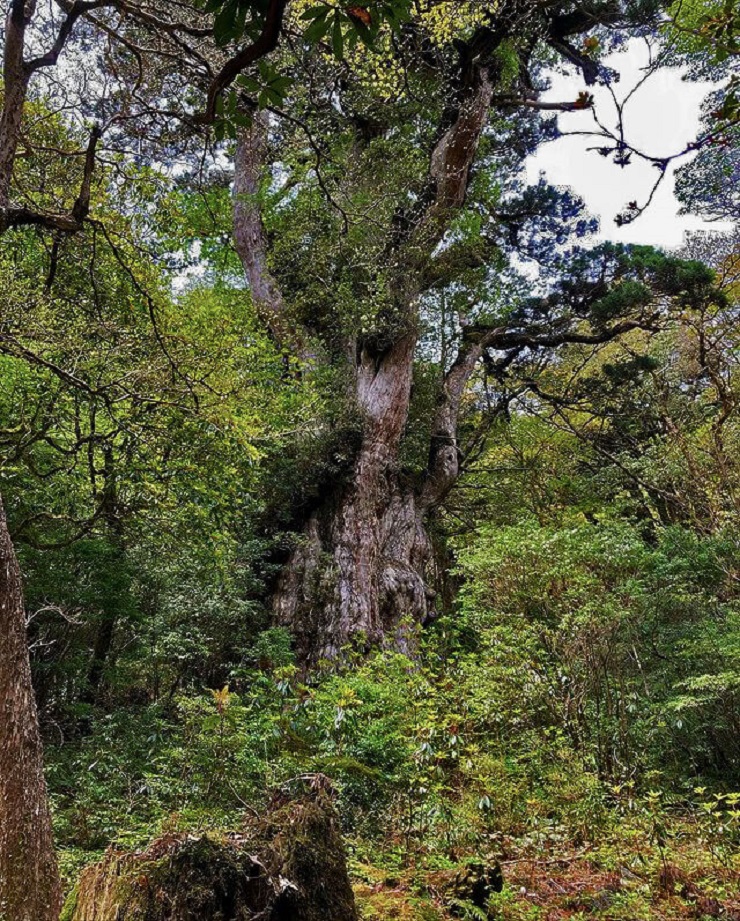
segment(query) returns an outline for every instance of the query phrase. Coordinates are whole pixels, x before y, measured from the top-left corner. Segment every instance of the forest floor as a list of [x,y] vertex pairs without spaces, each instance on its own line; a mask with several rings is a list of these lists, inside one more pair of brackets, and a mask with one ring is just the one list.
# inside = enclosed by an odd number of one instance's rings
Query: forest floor
[[646,842],[625,833],[600,843],[578,848],[564,847],[542,853],[517,853],[515,842],[506,842],[507,857],[500,861],[504,879],[503,891],[492,896],[485,911],[471,904],[451,902],[444,889],[445,872],[428,868],[424,856],[395,876],[364,864],[354,864],[355,890],[363,921],[441,921],[452,918],[493,919],[500,921],[586,921],[593,918],[603,921],[740,921],[740,853],[712,853],[706,841],[678,837],[664,847],[641,847]]
[[[537,840],[533,836],[479,835],[477,848],[453,846],[446,850],[441,840],[410,840],[396,833],[380,839],[346,838],[349,868],[361,921],[568,921],[740,921],[740,855],[731,812],[714,819],[710,813],[670,814],[656,808],[647,820],[645,811],[630,817],[611,814],[599,833],[579,842],[569,835]],[[490,871],[500,867],[504,888],[478,904],[461,896],[452,883],[466,866],[477,866]],[[63,849],[61,855],[69,884],[92,855]]]

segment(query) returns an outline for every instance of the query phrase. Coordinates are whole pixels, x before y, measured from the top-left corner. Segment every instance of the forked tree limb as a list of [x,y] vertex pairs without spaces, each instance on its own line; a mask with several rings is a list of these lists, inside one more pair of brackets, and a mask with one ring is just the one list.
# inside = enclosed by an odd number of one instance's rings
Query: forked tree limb
[[101,137],[101,129],[96,125],[91,132],[86,151],[82,178],[78,195],[70,211],[66,213],[50,213],[23,206],[9,204],[0,210],[0,233],[11,228],[25,226],[36,226],[64,233],[75,233],[82,229],[89,214],[92,183],[95,166],[95,157],[98,143]]
[[507,353],[494,365],[502,371],[524,351],[542,348],[555,348],[570,344],[606,344],[635,329],[655,329],[660,313],[654,312],[643,316],[624,320],[600,329],[584,331],[576,327],[572,321],[559,330],[547,329],[526,331],[509,329],[507,325],[493,327],[473,326],[467,329],[457,356],[445,377],[439,402],[432,424],[428,471],[421,495],[422,504],[428,509],[442,502],[456,482],[460,471],[461,461],[458,432],[461,402],[470,378],[484,355],[490,351]]

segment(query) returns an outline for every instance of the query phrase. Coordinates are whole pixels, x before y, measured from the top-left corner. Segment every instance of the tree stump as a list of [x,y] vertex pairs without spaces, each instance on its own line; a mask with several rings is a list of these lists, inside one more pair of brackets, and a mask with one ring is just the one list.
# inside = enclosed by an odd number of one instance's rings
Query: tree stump
[[327,795],[319,793],[279,805],[243,834],[223,837],[176,835],[156,839],[145,851],[133,853],[111,849],[100,862],[84,870],[63,911],[61,921],[258,921],[358,921],[337,815]]

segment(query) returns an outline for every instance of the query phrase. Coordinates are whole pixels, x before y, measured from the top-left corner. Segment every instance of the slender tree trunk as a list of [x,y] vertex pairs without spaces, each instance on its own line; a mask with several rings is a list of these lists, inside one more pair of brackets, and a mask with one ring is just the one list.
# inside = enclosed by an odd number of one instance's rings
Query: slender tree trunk
[[42,747],[30,669],[20,571],[7,528],[4,510],[0,503],[0,921],[57,921],[61,906],[61,891],[54,849],[43,766]]
[[28,74],[24,61],[24,49],[26,28],[35,8],[35,3],[26,4],[20,0],[13,0],[9,3],[5,23],[5,30],[3,52],[3,73],[4,95],[2,110],[0,114],[0,214],[4,217],[0,230],[6,230],[5,222],[10,202],[10,193],[13,168],[20,136],[21,124],[28,86]]
[[[100,610],[86,686],[81,696],[82,701],[89,704],[96,704],[112,648],[121,606],[129,587],[119,582],[112,587],[102,586],[106,596],[100,599]],[[119,506],[116,469],[113,458],[113,448],[109,445],[104,445],[104,457],[102,507],[102,518],[106,526],[106,537],[112,548],[113,558],[105,564],[105,572],[124,579],[127,571],[124,529]]]

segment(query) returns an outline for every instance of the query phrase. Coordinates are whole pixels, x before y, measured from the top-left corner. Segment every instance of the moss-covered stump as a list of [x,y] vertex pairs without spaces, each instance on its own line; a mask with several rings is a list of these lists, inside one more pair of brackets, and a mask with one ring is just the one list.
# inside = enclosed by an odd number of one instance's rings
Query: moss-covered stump
[[85,869],[63,912],[61,921],[258,921],[356,921],[357,915],[336,814],[328,798],[315,795],[279,806],[244,835],[218,841],[208,837],[172,836],[156,840],[147,850],[133,854],[112,850],[99,863]]
[[288,803],[272,811],[263,823],[259,833],[265,845],[261,852],[274,878],[288,880],[293,885],[283,888],[274,921],[356,921],[357,915],[352,887],[350,883],[338,817],[327,794],[320,793],[314,796]]
[[250,921],[277,900],[273,882],[262,863],[232,843],[220,843],[207,838],[170,837],[156,841],[147,851],[134,854],[110,851],[101,862],[85,870],[62,915],[62,921]]

